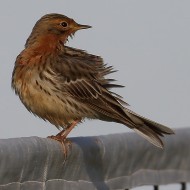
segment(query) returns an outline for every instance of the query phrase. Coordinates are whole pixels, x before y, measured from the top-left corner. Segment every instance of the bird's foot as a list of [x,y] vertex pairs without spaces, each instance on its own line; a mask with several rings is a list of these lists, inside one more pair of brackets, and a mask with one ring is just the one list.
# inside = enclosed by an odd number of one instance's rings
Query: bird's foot
[[63,149],[65,157],[65,161],[67,158],[69,149],[70,149],[72,144],[71,141],[70,141],[66,138],[70,132],[81,120],[77,119],[71,123],[66,129],[64,129],[55,136],[48,136],[48,138],[50,138],[59,142],[62,144]]
[[66,138],[67,137],[62,136],[58,133],[55,137],[54,135],[46,137],[57,141],[60,142],[63,148],[64,155],[65,157],[65,161],[67,159],[69,150],[70,150],[72,146],[72,142]]

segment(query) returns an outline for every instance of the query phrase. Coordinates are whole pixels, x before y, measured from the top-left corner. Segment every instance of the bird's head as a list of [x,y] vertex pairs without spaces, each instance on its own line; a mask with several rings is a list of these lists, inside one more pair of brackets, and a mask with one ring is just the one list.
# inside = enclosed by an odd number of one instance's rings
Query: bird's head
[[59,14],[51,13],[53,14],[49,14],[45,15],[37,21],[35,25],[29,38],[26,43],[26,47],[29,43],[29,41],[31,41],[37,38],[37,37],[54,36],[56,39],[56,37],[64,43],[68,40],[68,36],[72,38],[76,31],[83,29],[87,29],[92,27],[88,25],[82,25],[77,23],[72,19],[63,15]]

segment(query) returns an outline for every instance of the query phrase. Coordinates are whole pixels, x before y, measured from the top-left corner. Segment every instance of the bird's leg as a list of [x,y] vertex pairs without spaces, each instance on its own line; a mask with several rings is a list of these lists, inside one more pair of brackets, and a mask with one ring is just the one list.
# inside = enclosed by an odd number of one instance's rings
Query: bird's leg
[[80,121],[78,118],[77,120],[76,120],[69,125],[66,129],[64,129],[55,136],[51,136],[47,137],[50,138],[60,142],[62,145],[65,157],[67,158],[67,155],[68,149],[71,145],[71,142],[68,140],[66,138],[71,131]]
[[76,120],[70,124],[67,128],[63,130],[59,133],[55,136],[60,135],[63,139],[67,139],[66,138],[71,131],[80,121],[79,119],[77,120]]

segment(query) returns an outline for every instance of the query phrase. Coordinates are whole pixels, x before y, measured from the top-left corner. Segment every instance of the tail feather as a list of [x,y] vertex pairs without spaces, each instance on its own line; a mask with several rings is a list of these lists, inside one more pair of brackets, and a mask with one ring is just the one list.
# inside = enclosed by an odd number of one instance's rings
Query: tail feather
[[146,126],[142,126],[142,127],[132,129],[139,134],[139,135],[143,137],[151,143],[156,146],[160,148],[163,148],[164,146],[164,145],[162,141],[156,133],[152,130]]
[[134,125],[129,127],[131,128],[140,135],[156,146],[162,148],[164,147],[162,140],[159,138],[161,137],[165,135],[163,134],[174,134],[174,131],[171,129],[163,125],[148,119],[139,115],[132,111],[128,109],[125,109],[126,115],[133,121]]

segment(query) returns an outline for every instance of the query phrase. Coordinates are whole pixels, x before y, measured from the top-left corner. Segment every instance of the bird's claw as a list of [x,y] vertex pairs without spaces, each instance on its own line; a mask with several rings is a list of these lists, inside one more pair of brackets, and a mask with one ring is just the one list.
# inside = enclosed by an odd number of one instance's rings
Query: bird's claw
[[46,137],[54,140],[55,140],[61,143],[61,145],[62,145],[65,158],[65,162],[66,161],[68,157],[68,153],[72,146],[72,142],[66,138],[58,134],[59,135],[54,136],[54,135]]

